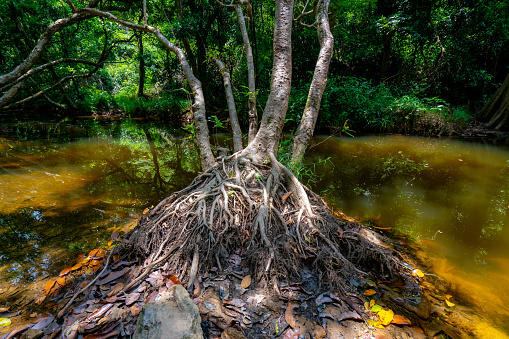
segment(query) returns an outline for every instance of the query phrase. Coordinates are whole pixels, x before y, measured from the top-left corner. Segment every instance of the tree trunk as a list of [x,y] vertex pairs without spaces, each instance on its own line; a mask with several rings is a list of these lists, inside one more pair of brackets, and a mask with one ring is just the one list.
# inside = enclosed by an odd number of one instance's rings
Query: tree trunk
[[392,40],[396,32],[395,30],[391,30],[391,31],[387,33],[383,33],[383,44],[382,57],[380,73],[380,81],[384,81],[387,76],[387,73],[391,48]]
[[485,106],[480,111],[477,116],[480,121],[487,122],[489,128],[494,128],[492,129],[498,130],[509,131],[509,73],[505,79],[502,85],[493,96]]
[[223,62],[216,58],[214,58],[214,62],[218,67],[223,78],[227,101],[229,113],[233,134],[234,151],[236,152],[242,150],[243,146],[242,141],[242,135],[238,119],[233,95],[231,82],[230,75]]
[[282,0],[276,2],[274,34],[273,37],[273,66],[271,80],[270,92],[261,122],[260,127],[254,139],[243,152],[249,155],[255,163],[260,163],[266,160],[271,153],[277,154],[277,147],[284,123],[291,89],[292,65],[292,56],[291,35],[293,16],[293,0]]
[[205,171],[214,166],[216,163],[209,140],[209,134],[206,117],[205,101],[201,82],[195,76],[184,53],[181,49],[171,42],[157,29],[151,26],[147,25],[142,26],[129,22],[120,19],[108,12],[104,12],[93,8],[85,8],[78,11],[84,13],[102,17],[122,25],[131,29],[154,34],[160,42],[177,56],[185,76],[191,88],[194,98],[194,102],[192,106],[196,139],[199,150],[202,170]]
[[256,103],[255,69],[254,62],[253,54],[245,22],[245,20],[241,5],[242,4],[236,4],[235,7],[237,14],[245,48],[246,54],[248,73],[249,102],[249,120],[248,143],[251,143],[255,137],[257,132],[258,122]]
[[138,97],[143,97],[145,96],[144,92],[145,76],[145,63],[144,58],[143,37],[143,33],[139,32],[137,39],[138,41],[139,63],[139,74],[138,91],[137,93]]
[[299,126],[292,140],[291,155],[291,163],[295,164],[302,159],[307,145],[313,135],[320,107],[322,96],[327,83],[327,78],[330,62],[332,57],[334,42],[333,36],[330,30],[328,15],[328,8],[331,0],[323,0],[319,2],[317,9],[318,35],[320,46],[320,50],[313,77],[310,87],[306,104]]

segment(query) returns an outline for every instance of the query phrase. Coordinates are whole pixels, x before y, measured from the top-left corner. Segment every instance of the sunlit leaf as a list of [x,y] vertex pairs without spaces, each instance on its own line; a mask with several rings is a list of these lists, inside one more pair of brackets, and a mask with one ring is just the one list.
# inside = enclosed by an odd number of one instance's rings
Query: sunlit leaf
[[0,313],[5,312],[11,308],[9,307],[4,307],[0,308]]
[[0,326],[10,326],[11,324],[11,320],[8,318],[0,318]]
[[371,308],[371,312],[375,312],[374,313],[378,312],[382,310],[382,307],[379,305],[373,305]]
[[369,303],[369,308],[373,307],[375,304],[376,303],[374,299],[371,299]]
[[372,289],[369,289],[364,291],[364,295],[369,296],[371,296],[377,293],[376,291]]
[[394,312],[392,310],[384,311],[386,310],[382,310],[378,312],[379,320],[384,326],[388,326],[391,322],[394,316]]
[[70,272],[71,272],[73,266],[72,265],[67,267],[64,270],[63,269],[59,275],[61,277],[68,274]]
[[365,302],[364,305],[366,311],[369,311],[370,307],[370,303],[369,302]]
[[89,253],[88,257],[101,257],[105,256],[106,252],[105,250],[101,249],[94,249]]
[[420,270],[418,269],[416,269],[412,271],[412,274],[413,276],[422,277],[420,278],[424,277],[424,273]]
[[150,210],[151,209],[147,208],[143,211],[143,215],[144,215],[150,211]]
[[58,279],[57,277],[57,282],[60,286],[64,286],[66,285],[66,281],[65,277],[59,277]]
[[72,266],[71,270],[74,271],[80,269],[81,269],[82,265],[83,266],[82,262],[77,263],[76,265]]
[[373,327],[374,325],[374,327],[383,329],[384,328],[383,324],[379,321],[375,322],[377,323],[374,323]]
[[44,289],[47,295],[48,292],[49,293],[57,282],[54,279],[53,281],[49,281],[46,285]]
[[372,319],[368,319],[367,324],[370,326],[374,326],[375,324],[374,320]]
[[447,306],[451,307],[455,306],[455,304],[446,299],[445,301],[447,305]]
[[399,325],[411,325],[411,321],[407,318],[403,316],[398,315],[394,315],[392,320],[391,323]]
[[134,306],[130,306],[132,307],[129,307],[129,309],[131,312],[132,316],[134,316],[134,317],[138,315],[140,313],[140,309]]
[[244,277],[241,282],[241,287],[243,288],[247,288],[251,285],[252,281],[251,275],[248,275]]

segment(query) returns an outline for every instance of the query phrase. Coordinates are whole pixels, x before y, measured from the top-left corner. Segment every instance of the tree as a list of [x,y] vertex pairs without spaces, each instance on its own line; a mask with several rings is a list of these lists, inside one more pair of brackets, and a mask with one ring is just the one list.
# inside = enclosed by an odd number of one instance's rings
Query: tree
[[[192,286],[200,263],[225,266],[228,255],[243,250],[258,282],[263,281],[277,289],[279,280],[297,276],[306,259],[314,258],[313,267],[324,272],[328,283],[332,286],[347,290],[352,287],[344,283],[354,276],[365,276],[368,269],[376,268],[377,272],[390,273],[394,267],[402,267],[391,251],[372,242],[333,216],[319,196],[307,189],[289,169],[278,161],[276,157],[290,97],[292,74],[292,28],[294,17],[294,0],[277,0],[275,6],[273,40],[273,60],[269,94],[257,133],[247,147],[236,152],[232,156],[214,157],[209,139],[202,83],[195,75],[183,50],[164,35],[159,28],[146,24],[140,25],[123,19],[107,11],[90,6],[79,9],[69,0],[68,4],[77,17],[100,17],[136,31],[151,34],[166,48],[178,57],[181,68],[191,89],[194,101],[192,107],[196,140],[199,150],[203,173],[195,178],[189,186],[165,199],[143,216],[138,225],[115,250],[140,260],[150,259],[150,263],[141,274],[122,290],[127,291],[135,287],[153,268],[166,262],[188,279],[188,286]],[[295,143],[295,158],[300,158],[313,130],[327,76],[332,44],[328,20],[328,0],[316,0],[314,4],[318,25],[321,50],[309,94],[310,102],[301,121],[313,121],[303,127],[305,137]]]
[[479,112],[477,116],[480,121],[487,122],[487,126],[496,130],[507,131],[509,128],[509,73],[505,79],[502,85],[496,92],[488,102]]

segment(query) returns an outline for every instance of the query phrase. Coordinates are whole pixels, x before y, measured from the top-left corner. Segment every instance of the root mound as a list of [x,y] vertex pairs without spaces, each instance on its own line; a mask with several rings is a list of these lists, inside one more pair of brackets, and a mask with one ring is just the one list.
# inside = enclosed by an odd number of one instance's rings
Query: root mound
[[145,267],[141,275],[124,288],[125,292],[131,290],[155,268],[167,263],[175,270],[181,281],[188,281],[188,287],[192,285],[199,269],[216,267],[227,269],[232,266],[231,255],[236,254],[245,257],[256,280],[278,291],[279,282],[299,279],[303,263],[316,270],[323,281],[331,287],[347,292],[350,278],[360,279],[370,275],[387,278],[400,269],[400,261],[395,252],[383,244],[385,239],[356,223],[338,220],[328,208],[321,198],[304,187],[291,172],[271,155],[271,159],[267,164],[257,165],[237,152],[232,156],[220,159],[220,165],[201,174],[186,188],[165,199],[140,219],[136,228],[127,235],[119,249],[121,256],[139,260]]

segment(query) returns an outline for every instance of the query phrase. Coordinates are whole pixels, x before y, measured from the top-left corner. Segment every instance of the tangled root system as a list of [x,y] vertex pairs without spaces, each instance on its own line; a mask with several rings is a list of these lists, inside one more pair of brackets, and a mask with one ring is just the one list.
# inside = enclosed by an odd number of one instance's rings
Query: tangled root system
[[123,241],[120,252],[145,262],[144,272],[124,289],[132,289],[155,267],[167,263],[176,270],[182,280],[191,285],[200,267],[211,267],[228,268],[236,265],[232,260],[232,254],[246,258],[257,281],[272,285],[277,289],[277,282],[298,279],[304,263],[319,271],[324,280],[331,288],[348,289],[346,282],[352,277],[361,278],[373,273],[387,277],[401,263],[391,249],[383,245],[383,238],[357,223],[341,221],[334,216],[320,197],[305,188],[290,171],[272,156],[266,165],[256,165],[237,152],[229,158],[222,158],[219,165],[198,176],[188,187],[168,197],[141,218],[137,226]]

